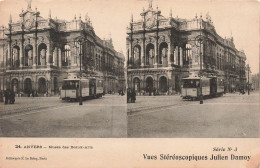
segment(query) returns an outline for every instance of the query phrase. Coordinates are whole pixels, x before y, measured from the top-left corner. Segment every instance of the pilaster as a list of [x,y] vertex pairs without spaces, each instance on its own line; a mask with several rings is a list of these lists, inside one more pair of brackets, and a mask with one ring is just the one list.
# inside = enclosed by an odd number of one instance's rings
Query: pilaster
[[172,66],[171,65],[171,56],[172,50],[171,43],[168,43],[168,51],[167,55],[168,63],[168,67]]

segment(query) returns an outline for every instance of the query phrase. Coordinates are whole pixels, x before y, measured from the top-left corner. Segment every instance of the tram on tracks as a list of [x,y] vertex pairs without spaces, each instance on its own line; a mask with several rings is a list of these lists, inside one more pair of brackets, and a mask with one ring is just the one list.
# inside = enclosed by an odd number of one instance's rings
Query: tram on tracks
[[[201,95],[206,98],[212,97],[223,96],[224,92],[224,80],[223,78],[219,78],[215,76],[211,76],[213,77],[202,77],[200,80],[200,77],[193,77],[183,78],[182,81],[182,86],[181,95],[183,99],[197,100],[199,99]],[[202,88],[202,92],[201,94],[200,88],[200,84]]]
[[82,78],[81,79],[77,77],[73,76],[75,77],[69,77],[68,79],[64,79],[62,83],[62,85],[60,97],[62,100],[73,101],[79,101],[80,95],[80,88],[81,86],[82,94],[82,99],[98,98],[103,96],[103,86],[104,80],[101,78],[94,77]]

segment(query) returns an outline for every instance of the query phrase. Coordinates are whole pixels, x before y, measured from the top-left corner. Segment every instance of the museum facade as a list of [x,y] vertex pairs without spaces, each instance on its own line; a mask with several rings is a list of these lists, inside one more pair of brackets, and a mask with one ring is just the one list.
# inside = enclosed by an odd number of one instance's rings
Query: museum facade
[[115,50],[111,38],[107,39],[101,39],[96,35],[90,19],[86,14],[84,22],[80,16],[70,21],[53,19],[50,12],[47,19],[40,16],[40,12],[31,8],[31,4],[28,4],[27,10],[21,12],[19,21],[14,23],[11,16],[9,22],[8,27],[4,27],[0,30],[1,36],[0,43],[0,50],[1,56],[0,63],[1,67],[0,71],[1,85],[1,90],[12,89],[18,94],[37,92],[40,95],[53,95],[58,93],[62,83],[63,79],[67,77],[69,72],[79,73],[81,61],[82,70],[85,76],[100,77],[104,78],[104,89],[106,93],[110,91],[116,92],[125,88],[125,84],[124,65],[125,59],[123,54]]
[[[127,76],[128,88],[134,89],[139,94],[144,94],[152,90],[157,90],[159,94],[173,94],[181,92],[181,79],[191,76],[216,76],[225,80],[225,92],[243,87],[244,88],[246,84],[245,69],[246,54],[242,51],[238,51],[234,44],[233,37],[227,38],[220,37],[217,33],[209,15],[207,14],[205,19],[197,15],[192,19],[184,19],[172,17],[172,11],[170,11],[169,17],[162,16],[160,9],[153,9],[152,4],[150,0],[148,9],[142,11],[140,20],[135,22],[132,15],[129,26],[127,28],[127,36],[126,40],[127,52]],[[200,65],[203,67],[200,72]]]

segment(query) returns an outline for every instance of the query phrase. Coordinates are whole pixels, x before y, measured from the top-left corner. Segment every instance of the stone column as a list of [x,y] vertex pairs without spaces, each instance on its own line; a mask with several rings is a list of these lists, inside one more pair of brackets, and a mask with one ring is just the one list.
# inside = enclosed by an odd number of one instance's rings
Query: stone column
[[[204,67],[204,44],[201,44],[201,52],[202,66],[202,70]],[[200,60],[199,61],[200,63]]]
[[38,61],[37,56],[38,47],[37,44],[37,36],[35,36],[35,42],[33,52],[34,50],[33,57],[33,65],[35,68],[38,62],[37,59]]
[[53,65],[56,66],[57,66],[58,60],[57,61],[58,57],[58,52],[57,47],[54,48],[53,57]]
[[[71,65],[73,66],[77,66],[77,48],[75,47],[73,47],[71,51]],[[97,53],[94,53],[94,57],[96,54]]]
[[49,42],[48,47],[48,53],[46,53],[46,57],[47,65],[48,66],[52,65],[52,49],[51,42]]
[[157,66],[158,64],[158,59],[159,55],[158,52],[158,48],[157,43],[155,43],[154,48],[155,49],[154,52],[154,58],[155,62],[154,60],[154,65]]
[[172,74],[168,75],[167,88],[168,86],[168,94],[171,95],[172,93],[172,82],[171,75]]
[[183,66],[183,51],[182,47],[178,48],[180,49],[179,56],[180,63],[178,64],[181,66]]
[[24,80],[23,82],[23,77],[19,77],[19,84],[18,82],[19,88],[19,93],[20,93],[25,90],[22,89],[24,89],[23,86]]
[[9,41],[8,46],[8,54],[7,63],[7,67],[10,67],[11,63],[11,45]]
[[167,55],[168,63],[168,67],[172,66],[171,65],[171,56],[172,50],[171,52],[172,48],[170,43],[168,43],[168,51]]
[[171,84],[171,86],[172,88],[174,94],[176,89],[175,80],[175,75],[172,75]]
[[59,47],[58,52],[58,67],[62,67],[61,55],[62,55],[61,49]]
[[20,54],[19,52],[20,55],[19,58],[20,56],[19,60],[21,69],[23,66],[23,44],[21,43],[23,43],[21,39],[20,48],[20,52],[19,50]]
[[38,80],[36,75],[32,77],[32,82],[31,80],[32,84],[32,90],[39,92],[38,91]]
[[[158,92],[159,90],[159,75],[157,74],[154,78],[154,84],[156,85],[152,86],[157,89]],[[153,88],[152,87],[152,89],[153,89]]]
[[175,46],[174,49],[174,64],[177,65],[178,65],[178,46]]
[[140,50],[141,54],[141,65],[143,68],[144,64],[144,54],[142,46]]
[[129,65],[132,66],[133,64],[133,57],[132,44],[131,44],[129,48]]

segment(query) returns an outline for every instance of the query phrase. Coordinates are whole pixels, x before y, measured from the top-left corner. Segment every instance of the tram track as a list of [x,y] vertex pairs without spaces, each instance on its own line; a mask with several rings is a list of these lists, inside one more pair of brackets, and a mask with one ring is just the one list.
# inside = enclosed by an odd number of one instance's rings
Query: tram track
[[71,105],[67,104],[69,105],[59,106],[58,106],[54,104],[53,105],[45,106],[34,106],[21,108],[5,110],[0,111],[0,119],[4,119],[6,117],[16,116],[18,115],[31,114],[29,113],[45,110],[52,109],[56,107],[66,107]]
[[164,111],[164,110],[176,108],[184,106],[196,104],[194,103],[185,104],[187,103],[183,104],[173,104],[169,105],[157,106],[148,106],[132,109],[131,109],[127,112],[127,116],[129,117],[137,115],[144,115],[142,114],[152,113],[160,111]]

